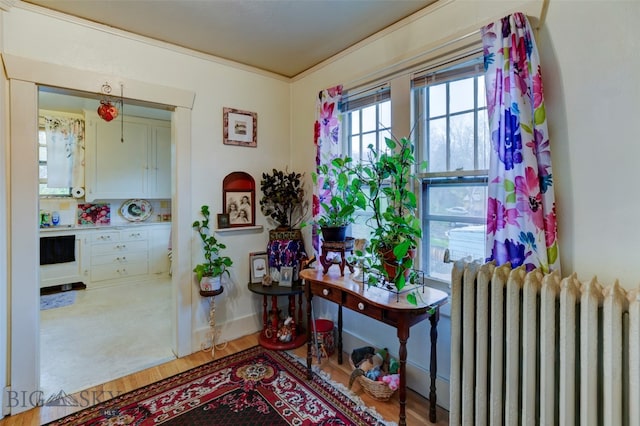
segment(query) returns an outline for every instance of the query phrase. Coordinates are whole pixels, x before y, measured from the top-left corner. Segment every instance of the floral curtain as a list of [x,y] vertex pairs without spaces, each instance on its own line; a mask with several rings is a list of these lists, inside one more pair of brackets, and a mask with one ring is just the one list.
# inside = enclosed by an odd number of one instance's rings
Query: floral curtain
[[47,187],[52,188],[61,188],[84,187],[84,120],[77,118],[51,117],[44,117],[47,148]]
[[531,27],[525,15],[517,12],[485,27],[481,31],[483,40],[488,111],[492,146],[489,172],[487,232],[487,250],[488,260],[496,260],[499,265],[510,261],[514,268],[524,264],[528,272],[539,266],[545,273],[560,268],[555,205],[552,174],[550,144],[548,134],[539,58]]
[[[341,119],[338,106],[342,98],[342,84],[334,87],[320,91],[316,103],[316,119],[314,127],[314,143],[316,146],[316,165],[324,164],[328,164],[332,159],[341,155]],[[323,190],[324,183],[319,179],[314,189],[313,198],[313,206],[312,213],[314,217],[318,215],[320,211],[320,202],[329,202],[329,196],[328,191]],[[312,232],[312,243],[317,256],[319,253],[319,240],[318,229],[315,225]]]

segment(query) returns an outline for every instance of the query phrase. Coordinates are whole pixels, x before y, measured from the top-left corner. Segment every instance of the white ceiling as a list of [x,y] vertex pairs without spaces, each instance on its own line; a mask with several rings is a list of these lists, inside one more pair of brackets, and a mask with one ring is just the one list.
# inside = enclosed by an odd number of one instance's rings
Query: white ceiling
[[113,27],[251,66],[287,77],[293,77],[400,20],[424,8],[438,0],[24,0],[26,2]]

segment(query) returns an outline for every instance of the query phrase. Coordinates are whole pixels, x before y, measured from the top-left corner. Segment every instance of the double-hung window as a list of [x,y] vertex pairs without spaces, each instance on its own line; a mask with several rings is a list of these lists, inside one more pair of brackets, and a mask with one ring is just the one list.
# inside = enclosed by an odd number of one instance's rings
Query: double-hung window
[[444,262],[445,257],[452,260],[468,257],[485,259],[485,243],[488,155],[490,145],[482,60],[481,55],[461,60],[438,69],[430,70],[414,76],[412,80],[412,97],[415,140],[419,157],[428,162],[427,171],[420,174],[421,182],[423,237],[421,251],[422,268],[430,278],[450,280],[451,264]]
[[[450,279],[451,264],[445,262],[445,253],[453,260],[465,257],[485,258],[485,234],[489,138],[482,58],[481,51],[441,66],[414,73],[410,78],[396,78],[373,89],[359,93],[346,92],[341,110],[343,114],[344,152],[359,161],[367,161],[368,145],[378,148],[384,147],[384,138],[409,136],[415,143],[418,163],[426,161],[429,168],[418,171],[419,183],[414,190],[421,200],[419,213],[423,224],[423,238],[417,265],[428,277],[446,281]],[[370,229],[365,224],[371,212],[364,212],[352,227],[352,235],[356,238],[369,238]],[[412,129],[410,134],[395,134],[392,129]]]

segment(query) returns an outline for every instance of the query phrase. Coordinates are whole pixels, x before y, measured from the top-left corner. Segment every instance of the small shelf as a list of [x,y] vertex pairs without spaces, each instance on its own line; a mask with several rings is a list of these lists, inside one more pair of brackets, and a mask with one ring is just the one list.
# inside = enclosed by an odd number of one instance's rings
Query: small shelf
[[221,228],[215,229],[216,234],[217,233],[231,233],[245,231],[258,231],[262,232],[263,228],[263,225],[256,225],[252,226],[233,227],[227,228]]

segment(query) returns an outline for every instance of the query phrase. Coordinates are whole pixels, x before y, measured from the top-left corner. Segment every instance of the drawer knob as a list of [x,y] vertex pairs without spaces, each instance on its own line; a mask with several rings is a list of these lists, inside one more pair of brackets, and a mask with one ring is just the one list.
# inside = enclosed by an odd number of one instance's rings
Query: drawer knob
[[328,296],[330,292],[330,290],[325,288],[325,289],[322,290],[322,294],[325,296]]
[[365,306],[363,302],[359,302],[357,306],[359,310],[362,310],[360,311],[364,310]]

